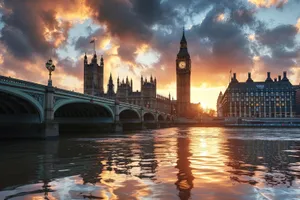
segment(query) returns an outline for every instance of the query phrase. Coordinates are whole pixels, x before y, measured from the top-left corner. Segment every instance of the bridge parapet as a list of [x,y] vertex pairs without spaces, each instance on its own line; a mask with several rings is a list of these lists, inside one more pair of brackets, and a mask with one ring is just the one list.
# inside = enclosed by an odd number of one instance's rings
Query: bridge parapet
[[41,89],[45,89],[47,87],[44,85],[40,84],[26,81],[22,80],[9,77],[3,76],[0,75],[0,82],[1,84],[17,86],[21,86],[32,87]]

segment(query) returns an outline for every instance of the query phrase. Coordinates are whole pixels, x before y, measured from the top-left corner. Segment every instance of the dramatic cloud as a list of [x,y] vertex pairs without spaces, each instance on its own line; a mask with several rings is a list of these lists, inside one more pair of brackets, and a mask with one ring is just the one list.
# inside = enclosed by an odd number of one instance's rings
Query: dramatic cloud
[[[246,1],[236,0],[150,0],[146,1],[138,0],[48,0],[0,0],[1,21],[0,26],[0,74],[16,77],[42,83],[47,81],[47,72],[44,65],[48,57],[53,57],[57,66],[54,77],[55,82],[60,87],[82,91],[83,71],[83,56],[86,51],[89,61],[94,54],[93,45],[89,42],[95,37],[95,46],[99,58],[103,54],[105,61],[105,84],[111,71],[115,79],[119,74],[122,78],[127,75],[134,79],[134,88],[138,89],[140,76],[156,76],[158,80],[158,89],[162,94],[175,96],[176,86],[175,61],[179,48],[179,44],[182,34],[182,28],[185,27],[189,51],[192,61],[192,81],[193,91],[204,91],[208,88],[224,88],[228,82],[230,70],[240,73],[242,78],[250,71],[265,76],[266,71],[274,71],[278,73],[284,70],[294,73],[292,77],[297,78],[300,58],[299,53],[299,41],[300,23],[299,16],[295,16],[297,23],[291,24],[278,23],[272,24],[258,14],[262,7],[264,11],[271,7],[280,8],[291,4],[292,0],[250,0]],[[286,9],[272,9],[276,12],[290,14]],[[193,101],[201,101],[201,97],[192,94]],[[276,21],[278,16],[271,16]]]
[[277,8],[282,8],[284,4],[285,4],[289,1],[287,0],[247,0],[250,2],[254,4],[258,7],[265,7],[270,8],[268,7],[275,6]]

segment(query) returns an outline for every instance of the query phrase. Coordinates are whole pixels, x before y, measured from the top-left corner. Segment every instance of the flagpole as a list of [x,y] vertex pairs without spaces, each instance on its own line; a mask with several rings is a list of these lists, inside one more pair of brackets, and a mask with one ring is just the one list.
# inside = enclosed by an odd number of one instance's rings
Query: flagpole
[[95,40],[94,43],[94,52],[96,55],[95,44]]

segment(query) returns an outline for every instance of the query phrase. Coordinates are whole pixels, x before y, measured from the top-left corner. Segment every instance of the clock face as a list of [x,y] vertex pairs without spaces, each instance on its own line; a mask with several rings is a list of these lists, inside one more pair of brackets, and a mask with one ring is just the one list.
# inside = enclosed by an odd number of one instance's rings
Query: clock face
[[179,63],[179,68],[184,69],[185,69],[186,65],[186,62],[182,61]]

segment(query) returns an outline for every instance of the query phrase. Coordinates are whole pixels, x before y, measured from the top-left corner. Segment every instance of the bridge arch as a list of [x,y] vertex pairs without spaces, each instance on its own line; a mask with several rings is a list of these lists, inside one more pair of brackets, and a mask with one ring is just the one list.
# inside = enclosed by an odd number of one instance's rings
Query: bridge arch
[[138,111],[137,111],[133,109],[124,108],[120,110],[119,115],[120,121],[136,120],[140,121],[141,117]]
[[165,121],[165,117],[164,119],[163,115],[159,114],[158,117],[158,121]]
[[[104,104],[99,103],[95,102],[91,103],[90,101],[84,100],[73,100],[69,99],[71,100],[64,100],[57,103],[54,107],[54,118],[97,118],[101,118],[103,122],[113,122],[114,118],[114,113],[110,107]],[[97,121],[100,122],[102,121]]]
[[26,114],[37,115],[37,120],[34,120],[34,122],[42,123],[44,120],[44,110],[42,106],[38,101],[28,94],[19,90],[13,89],[12,88],[8,89],[1,87],[0,90],[0,113],[2,112],[4,115],[8,113],[12,106],[15,105],[11,113]]
[[143,119],[145,121],[155,121],[155,115],[149,112],[145,113],[144,112]]

